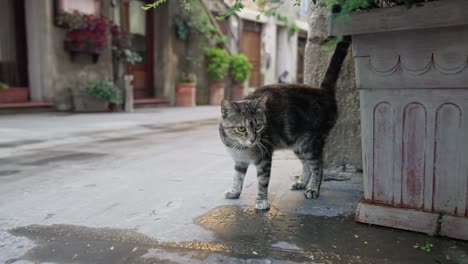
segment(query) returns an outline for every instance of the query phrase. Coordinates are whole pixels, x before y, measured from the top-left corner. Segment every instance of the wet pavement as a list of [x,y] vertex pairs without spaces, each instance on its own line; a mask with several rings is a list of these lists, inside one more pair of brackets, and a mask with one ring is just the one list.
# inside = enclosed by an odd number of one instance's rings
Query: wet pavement
[[302,192],[289,191],[290,182],[301,172],[300,164],[289,151],[275,153],[270,190],[270,200],[273,206],[269,212],[256,212],[253,208],[256,190],[255,169],[249,169],[245,184],[245,189],[239,200],[224,200],[223,193],[230,185],[233,165],[219,140],[217,133],[217,108],[196,108],[147,111],[133,114],[99,115],[58,115],[48,114],[7,117],[0,116],[0,241],[0,263],[342,263],[468,263],[468,244],[464,242],[387,228],[354,223],[353,216],[355,207],[362,194],[362,176],[356,173],[343,181],[325,181],[319,200],[305,200]]

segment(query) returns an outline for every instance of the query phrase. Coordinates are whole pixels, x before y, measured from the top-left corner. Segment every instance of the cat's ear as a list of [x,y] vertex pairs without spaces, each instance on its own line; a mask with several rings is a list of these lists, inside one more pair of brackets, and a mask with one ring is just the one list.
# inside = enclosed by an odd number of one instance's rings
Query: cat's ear
[[221,103],[221,109],[222,117],[225,118],[228,114],[228,113],[232,111],[234,107],[233,103],[229,101],[224,99]]
[[266,110],[265,109],[268,97],[265,95],[255,99],[254,102],[254,106],[258,109],[256,110],[262,111]]

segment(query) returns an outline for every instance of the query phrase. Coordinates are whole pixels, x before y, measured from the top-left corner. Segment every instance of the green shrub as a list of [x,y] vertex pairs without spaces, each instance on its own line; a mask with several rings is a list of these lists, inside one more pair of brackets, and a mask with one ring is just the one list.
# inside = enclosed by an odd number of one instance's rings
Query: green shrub
[[205,53],[205,56],[207,60],[207,71],[208,75],[211,79],[215,81],[219,81],[223,79],[226,75],[227,71],[229,67],[229,54],[224,49],[216,48],[210,48],[212,49],[208,49]]
[[117,104],[121,102],[121,96],[119,91],[115,86],[113,82],[109,81],[102,80],[98,80],[96,81],[89,81],[86,86],[86,92],[87,94],[96,98],[108,101]]
[[0,90],[5,89],[5,90],[9,88],[9,87],[10,86],[5,83],[0,82]]
[[253,65],[249,63],[248,58],[243,54],[235,54],[230,57],[230,60],[229,71],[232,78],[236,83],[240,83],[248,79],[250,75]]

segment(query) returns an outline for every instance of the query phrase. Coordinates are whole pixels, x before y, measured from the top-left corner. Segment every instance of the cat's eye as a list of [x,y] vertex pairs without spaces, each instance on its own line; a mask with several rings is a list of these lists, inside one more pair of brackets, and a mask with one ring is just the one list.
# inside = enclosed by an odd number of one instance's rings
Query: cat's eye
[[246,128],[242,126],[238,126],[240,127],[237,127],[237,130],[240,132],[245,132],[246,130]]
[[263,124],[257,124],[255,127],[256,130],[260,130],[263,126]]

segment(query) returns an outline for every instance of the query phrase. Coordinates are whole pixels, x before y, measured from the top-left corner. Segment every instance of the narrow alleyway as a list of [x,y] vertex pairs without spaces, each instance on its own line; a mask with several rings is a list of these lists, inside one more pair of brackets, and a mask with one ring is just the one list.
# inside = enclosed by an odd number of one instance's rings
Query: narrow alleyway
[[[362,195],[362,176],[356,175],[345,181],[324,181],[322,196],[316,200],[305,200],[302,193],[289,190],[290,181],[301,172],[299,161],[288,151],[275,153],[269,197],[273,207],[268,213],[256,213],[253,208],[256,190],[255,168],[248,170],[244,191],[239,200],[226,200],[222,194],[230,185],[233,165],[219,139],[217,127],[219,115],[218,107],[198,107],[144,110],[133,114],[98,114],[76,115],[53,113],[30,115],[0,116],[0,263],[260,263],[468,263],[468,245],[463,242],[386,228],[356,224],[353,219],[355,206]],[[423,247],[434,244],[429,252],[415,248],[416,243]]]

